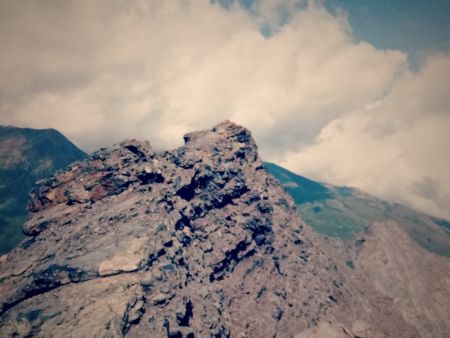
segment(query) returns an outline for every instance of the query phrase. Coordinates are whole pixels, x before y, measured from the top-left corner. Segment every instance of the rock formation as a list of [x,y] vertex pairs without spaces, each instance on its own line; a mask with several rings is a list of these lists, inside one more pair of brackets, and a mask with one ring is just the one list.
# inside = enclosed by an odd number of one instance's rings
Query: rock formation
[[382,306],[390,302],[373,287],[363,288],[353,286],[352,270],[326,249],[327,242],[318,236],[297,216],[294,203],[275,179],[266,172],[249,131],[230,122],[223,122],[212,129],[185,135],[185,146],[172,151],[154,152],[148,142],[126,141],[112,149],[103,149],[47,179],[33,193],[29,208],[33,214],[24,229],[29,238],[19,247],[0,259],[0,336],[82,337],[292,337],[312,327],[337,330],[339,335],[356,338],[358,329],[369,337],[415,337],[418,331],[398,313]]

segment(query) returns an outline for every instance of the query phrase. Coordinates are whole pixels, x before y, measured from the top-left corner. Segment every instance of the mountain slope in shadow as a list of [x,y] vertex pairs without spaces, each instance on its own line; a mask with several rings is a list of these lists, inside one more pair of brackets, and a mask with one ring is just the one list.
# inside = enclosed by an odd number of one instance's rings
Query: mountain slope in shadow
[[65,167],[72,162],[85,158],[86,154],[78,148],[60,133],[53,129],[35,129],[0,126],[0,255],[7,252],[17,245],[24,238],[21,229],[26,220],[28,213],[26,209],[29,198],[29,193],[37,180],[44,178]]
[[374,222],[394,221],[404,228],[418,244],[429,251],[445,256],[450,257],[450,229],[448,221],[435,218],[399,204],[388,202],[368,194],[358,189],[347,187],[341,187],[314,181],[296,174],[273,163],[265,163],[265,167],[274,177],[278,179],[285,189],[292,197],[303,220],[321,234],[328,236],[346,239],[351,239],[353,235],[366,229]]

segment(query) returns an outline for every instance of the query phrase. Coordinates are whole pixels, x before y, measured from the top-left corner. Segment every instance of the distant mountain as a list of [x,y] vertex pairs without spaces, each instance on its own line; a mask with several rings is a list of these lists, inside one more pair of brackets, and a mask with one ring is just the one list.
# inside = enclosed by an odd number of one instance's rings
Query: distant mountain
[[19,243],[23,236],[21,228],[27,217],[28,213],[26,209],[29,198],[29,192],[37,180],[44,178],[65,167],[72,162],[85,158],[86,154],[78,148],[59,132],[53,129],[35,129],[0,126],[0,255],[6,253]]
[[350,239],[353,235],[366,229],[374,222],[381,222],[394,221],[404,228],[416,242],[429,251],[445,256],[450,257],[450,225],[448,221],[436,218],[398,204],[385,201],[370,195],[358,189],[346,187],[340,187],[314,181],[293,173],[273,163],[265,163],[265,167],[273,176],[279,180],[286,190],[294,199],[297,209],[303,220],[321,234],[328,236]]

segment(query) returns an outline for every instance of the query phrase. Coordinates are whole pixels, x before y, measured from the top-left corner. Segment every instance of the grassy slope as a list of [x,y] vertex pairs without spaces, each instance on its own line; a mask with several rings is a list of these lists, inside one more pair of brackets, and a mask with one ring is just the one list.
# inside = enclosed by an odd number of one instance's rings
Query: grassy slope
[[28,193],[36,181],[49,175],[73,162],[84,158],[86,155],[56,130],[50,129],[39,130],[26,128],[4,127],[0,126],[0,250],[0,254],[7,252],[17,245],[23,237],[21,229],[27,217],[26,207],[28,202]]
[[265,163],[266,169],[282,183],[288,193],[292,196],[303,219],[318,232],[324,235],[349,239],[356,233],[364,230],[374,221],[395,221],[405,228],[414,240],[427,250],[450,258],[450,229],[448,221],[437,219],[398,204],[384,201],[359,190],[346,187],[338,187],[313,181],[293,173],[272,163]]

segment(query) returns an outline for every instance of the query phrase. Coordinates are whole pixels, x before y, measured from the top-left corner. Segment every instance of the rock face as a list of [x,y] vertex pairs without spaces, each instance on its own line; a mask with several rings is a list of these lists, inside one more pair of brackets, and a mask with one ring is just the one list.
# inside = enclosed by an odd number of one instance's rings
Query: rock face
[[417,330],[405,321],[400,314],[387,312],[380,304],[377,292],[353,287],[350,268],[336,262],[324,249],[326,242],[313,233],[297,216],[294,203],[276,180],[265,171],[249,131],[230,122],[223,122],[212,129],[185,135],[185,146],[172,151],[154,152],[147,142],[127,141],[112,149],[103,149],[43,182],[34,192],[29,207],[32,215],[24,230],[29,237],[21,246],[0,259],[0,336],[78,337],[292,337],[318,324],[325,331],[332,328],[350,337],[357,337],[352,328],[360,328],[370,337],[417,337]]

